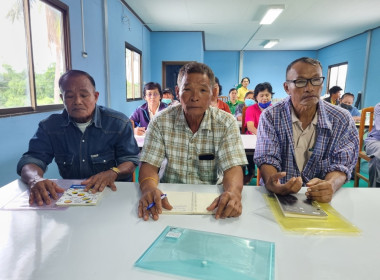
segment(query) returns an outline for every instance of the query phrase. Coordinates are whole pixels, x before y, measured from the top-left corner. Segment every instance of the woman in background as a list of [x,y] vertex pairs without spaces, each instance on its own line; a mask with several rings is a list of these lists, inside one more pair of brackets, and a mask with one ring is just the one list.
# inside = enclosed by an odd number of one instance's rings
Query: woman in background
[[216,76],[215,79],[215,88],[217,89],[217,93],[216,94],[212,96],[210,106],[216,107],[220,109],[229,113],[231,113],[231,112],[228,105],[224,102],[222,100],[218,99],[218,96],[220,96],[222,92],[222,87],[219,82],[219,80]]
[[244,77],[241,81],[241,86],[238,90],[238,100],[242,102],[244,102],[244,99],[246,94],[249,90],[248,91],[248,86],[250,83],[250,79],[248,77]]
[[160,101],[162,97],[162,93],[160,84],[152,82],[148,82],[150,83],[145,84],[143,91],[143,98],[147,101],[143,105],[139,106],[135,111],[129,118],[134,121],[135,125],[134,134],[137,135],[144,135],[150,121],[158,112],[166,108],[168,106]]
[[235,88],[231,88],[229,92],[229,94],[230,100],[225,103],[228,105],[231,112],[234,116],[237,107],[239,104],[243,104],[244,102],[238,100],[237,97],[237,90]]
[[273,94],[271,83],[265,82],[264,83],[260,83],[255,87],[254,94],[254,99],[257,103],[251,106],[246,109],[245,122],[245,126],[247,127],[246,134],[257,134],[257,129],[259,121],[260,116],[262,111],[271,105],[271,102]]

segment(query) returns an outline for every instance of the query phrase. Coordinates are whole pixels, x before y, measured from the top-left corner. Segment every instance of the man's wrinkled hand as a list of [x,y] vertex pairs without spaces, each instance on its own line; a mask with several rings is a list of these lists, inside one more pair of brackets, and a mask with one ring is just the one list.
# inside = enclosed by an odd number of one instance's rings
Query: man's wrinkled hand
[[295,193],[299,192],[302,186],[302,178],[300,177],[293,177],[288,181],[284,184],[280,184],[280,179],[287,175],[286,174],[285,172],[278,172],[270,177],[265,184],[267,189],[277,194],[284,195]]
[[51,199],[55,200],[59,199],[57,193],[61,193],[64,192],[64,189],[58,186],[55,182],[46,179],[42,179],[32,184],[30,189],[29,204],[31,205],[35,202],[38,206],[42,206],[45,202],[46,206],[51,204]]
[[117,189],[115,183],[114,183],[117,178],[118,174],[115,172],[111,170],[106,170],[108,171],[104,171],[92,176],[81,183],[82,185],[86,185],[84,191],[88,191],[91,187],[93,193],[100,192],[102,192],[106,186],[110,187],[112,191],[116,191]]
[[306,185],[308,188],[306,193],[305,193],[308,198],[319,202],[326,203],[331,201],[334,191],[331,183],[327,181],[316,178],[311,179]]
[[[172,207],[169,202],[167,197],[161,200],[161,196],[163,193],[157,188],[148,188],[143,191],[143,192],[140,199],[138,209],[138,216],[139,218],[143,218],[144,222],[148,220],[150,215],[152,216],[153,220],[158,220],[159,216],[162,212],[162,207],[171,211]],[[153,203],[154,201],[154,206],[149,209],[147,209],[149,205]]]
[[215,218],[217,219],[222,218],[233,217],[237,217],[241,215],[242,211],[241,197],[241,193],[228,191],[224,191],[220,196],[215,199],[207,209],[208,211],[212,211],[215,209],[217,209],[215,213]]

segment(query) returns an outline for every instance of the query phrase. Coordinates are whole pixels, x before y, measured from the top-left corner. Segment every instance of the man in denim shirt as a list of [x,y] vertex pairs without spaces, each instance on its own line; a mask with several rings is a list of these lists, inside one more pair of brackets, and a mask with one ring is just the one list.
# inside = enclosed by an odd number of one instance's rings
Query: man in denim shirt
[[88,73],[77,70],[70,70],[61,76],[59,83],[62,98],[65,108],[61,114],[54,114],[40,122],[37,132],[30,141],[28,151],[22,157],[17,166],[17,171],[21,178],[30,188],[30,195],[29,202],[40,205],[52,203],[50,197],[57,199],[57,192],[65,191],[55,183],[42,177],[54,157],[61,175],[65,179],[86,179],[81,183],[86,186],[85,191],[93,187],[93,192],[102,191],[107,186],[116,191],[115,180],[129,180],[138,162],[139,149],[135,140],[130,120],[122,113],[100,106],[96,105],[99,94],[95,89],[95,81]]

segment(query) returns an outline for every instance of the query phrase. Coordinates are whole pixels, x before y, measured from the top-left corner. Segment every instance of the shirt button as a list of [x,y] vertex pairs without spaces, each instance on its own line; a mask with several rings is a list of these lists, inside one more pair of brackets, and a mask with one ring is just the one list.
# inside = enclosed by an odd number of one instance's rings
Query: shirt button
[[82,140],[82,142],[85,142],[85,140]]
[[106,160],[103,160],[103,162],[106,162]]
[[85,162],[85,159],[83,159],[82,162]]

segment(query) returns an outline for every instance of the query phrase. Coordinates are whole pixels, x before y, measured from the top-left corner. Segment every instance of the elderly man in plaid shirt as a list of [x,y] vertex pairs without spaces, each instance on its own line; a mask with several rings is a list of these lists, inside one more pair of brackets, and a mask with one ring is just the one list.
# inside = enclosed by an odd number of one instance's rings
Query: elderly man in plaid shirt
[[319,61],[309,58],[303,57],[292,62],[287,68],[284,88],[289,97],[264,111],[260,119],[257,137],[257,142],[254,159],[261,172],[264,183],[267,189],[277,194],[297,193],[303,185],[307,187],[306,196],[311,199],[321,202],[327,202],[331,201],[333,194],[351,177],[351,173],[356,163],[358,155],[358,133],[353,120],[348,111],[328,103],[320,99],[324,78],[322,74],[322,67]]
[[[243,174],[241,166],[247,164],[246,157],[238,127],[234,118],[231,114],[210,106],[211,97],[217,94],[214,75],[212,71],[207,65],[194,62],[181,67],[178,77],[178,86],[176,90],[181,104],[175,105],[163,111],[150,123],[140,160],[142,162],[139,178],[141,194],[138,210],[139,217],[148,221],[150,214],[154,220],[158,219],[163,207],[167,209],[172,208],[167,198],[161,199],[162,192],[158,188],[158,170],[165,157],[167,161],[167,165],[161,181],[167,183],[202,184],[216,184],[221,173],[223,177],[224,192],[210,204],[207,210],[212,211],[216,209],[215,218],[235,217],[240,215],[242,211],[241,198],[241,193],[243,185]],[[154,207],[147,207],[153,203]]]

